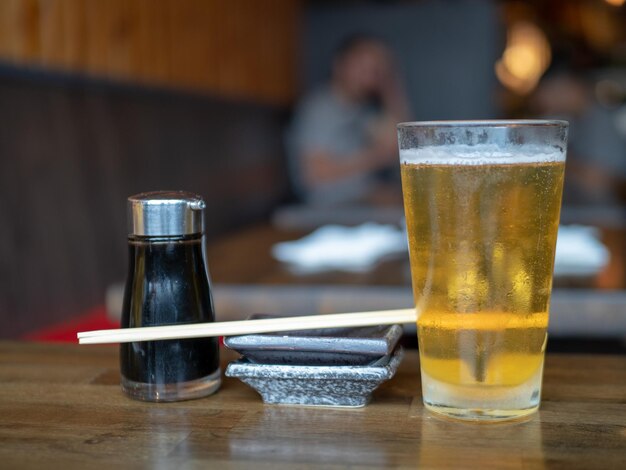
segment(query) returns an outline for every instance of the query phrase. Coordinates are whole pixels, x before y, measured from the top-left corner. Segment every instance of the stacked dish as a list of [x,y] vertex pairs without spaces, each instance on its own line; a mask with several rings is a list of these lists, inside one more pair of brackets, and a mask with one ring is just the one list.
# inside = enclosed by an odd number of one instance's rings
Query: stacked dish
[[[402,327],[398,325],[308,330],[226,337],[224,341],[226,346],[239,352],[244,357],[229,364],[225,376],[238,378],[256,390],[262,396],[264,403],[321,406],[361,407],[367,404],[376,388],[395,374],[403,356],[403,351],[398,342],[402,334]],[[274,318],[270,315],[255,314],[249,319]]]

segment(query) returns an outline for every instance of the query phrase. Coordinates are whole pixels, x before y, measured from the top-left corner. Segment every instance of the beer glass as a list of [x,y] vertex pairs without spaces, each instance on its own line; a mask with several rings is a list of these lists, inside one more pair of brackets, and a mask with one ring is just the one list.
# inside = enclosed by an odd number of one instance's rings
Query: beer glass
[[451,121],[402,123],[397,126],[404,202],[409,243],[412,281],[416,309],[424,405],[431,411],[459,419],[493,421],[513,419],[533,413],[539,407],[556,240],[559,220],[565,161],[568,123],[564,121],[521,120],[517,121]]

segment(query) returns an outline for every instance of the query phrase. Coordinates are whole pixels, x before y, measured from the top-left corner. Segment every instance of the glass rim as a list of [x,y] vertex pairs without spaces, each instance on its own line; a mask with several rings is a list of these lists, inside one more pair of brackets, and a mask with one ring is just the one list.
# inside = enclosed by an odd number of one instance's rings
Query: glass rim
[[434,127],[445,128],[482,127],[494,128],[517,127],[565,127],[569,126],[569,122],[565,120],[520,119],[508,120],[495,120],[446,120],[424,121],[418,121],[402,122],[397,124],[397,129],[414,128],[423,128]]

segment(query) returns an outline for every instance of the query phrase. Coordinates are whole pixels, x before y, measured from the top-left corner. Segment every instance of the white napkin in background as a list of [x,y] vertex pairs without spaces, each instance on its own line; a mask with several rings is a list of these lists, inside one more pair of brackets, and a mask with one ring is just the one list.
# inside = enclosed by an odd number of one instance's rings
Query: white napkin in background
[[[391,225],[384,225],[373,223],[367,223],[356,227],[348,227],[337,225],[329,225],[321,227],[300,240],[279,243],[273,246],[272,251],[273,256],[280,261],[287,263],[294,272],[303,274],[334,270],[353,272],[364,272],[373,268],[382,258],[397,254],[407,253],[407,242],[405,230]],[[572,225],[560,227],[556,250],[555,275],[564,276],[585,276],[597,273],[606,266],[609,260],[609,251],[599,240],[597,230],[591,227]]]
[[407,241],[405,231],[392,225],[382,225],[374,223],[366,223],[356,227],[348,227],[337,225],[329,225],[321,227],[300,240],[275,244],[272,248],[272,253],[275,258],[288,264],[293,271],[300,273],[312,273],[329,270],[339,270],[353,272],[364,272],[370,270],[381,258],[394,254],[407,252]]
[[602,270],[609,262],[610,256],[608,249],[603,245],[599,239],[599,234],[597,228],[578,225],[571,225],[569,226],[560,226],[557,241],[554,272],[555,276],[588,276],[596,274]]

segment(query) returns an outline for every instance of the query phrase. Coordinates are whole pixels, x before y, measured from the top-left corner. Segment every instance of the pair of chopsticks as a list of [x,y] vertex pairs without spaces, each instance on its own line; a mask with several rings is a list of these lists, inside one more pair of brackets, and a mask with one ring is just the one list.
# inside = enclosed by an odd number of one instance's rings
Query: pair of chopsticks
[[416,313],[414,308],[406,309],[334,314],[288,317],[254,320],[188,324],[176,325],[89,331],[77,333],[79,344],[86,344],[123,343],[145,341],[238,335],[296,330],[302,330],[322,328],[350,327],[412,323],[416,322]]

